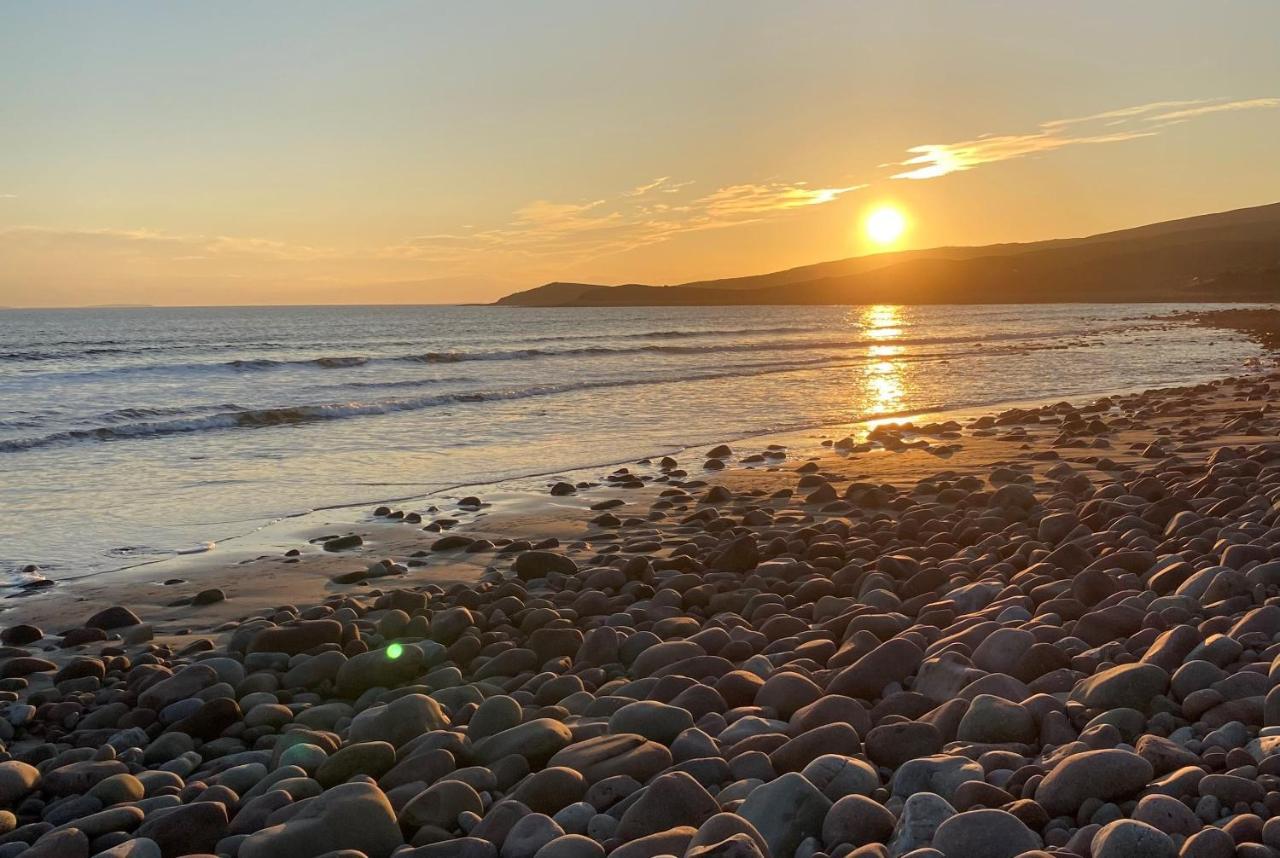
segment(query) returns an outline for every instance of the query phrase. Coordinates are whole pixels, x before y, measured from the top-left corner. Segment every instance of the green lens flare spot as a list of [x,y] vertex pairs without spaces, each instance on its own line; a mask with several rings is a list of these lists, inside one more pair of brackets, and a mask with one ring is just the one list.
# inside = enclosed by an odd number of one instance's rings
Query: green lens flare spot
[[402,645],[398,643],[393,643],[387,647],[386,652],[387,657],[392,660],[398,659],[403,653],[404,649]]

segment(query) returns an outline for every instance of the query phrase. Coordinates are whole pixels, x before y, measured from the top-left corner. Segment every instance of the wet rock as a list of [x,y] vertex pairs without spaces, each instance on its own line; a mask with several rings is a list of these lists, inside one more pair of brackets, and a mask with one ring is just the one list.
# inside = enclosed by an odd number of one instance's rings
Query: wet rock
[[128,608],[121,606],[113,606],[104,609],[94,614],[85,622],[85,626],[109,631],[123,627],[141,624],[141,619]]
[[571,575],[578,571],[577,565],[571,558],[549,551],[534,550],[522,552],[517,557],[512,569],[520,579],[526,581],[543,578],[552,573]]

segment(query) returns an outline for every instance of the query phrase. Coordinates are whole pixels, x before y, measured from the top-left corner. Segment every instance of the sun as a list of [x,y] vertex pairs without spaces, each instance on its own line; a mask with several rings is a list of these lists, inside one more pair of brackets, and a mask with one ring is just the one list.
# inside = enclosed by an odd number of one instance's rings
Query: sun
[[907,228],[907,220],[902,211],[891,205],[882,205],[872,210],[865,220],[864,227],[866,235],[873,243],[884,246],[893,244],[903,235]]

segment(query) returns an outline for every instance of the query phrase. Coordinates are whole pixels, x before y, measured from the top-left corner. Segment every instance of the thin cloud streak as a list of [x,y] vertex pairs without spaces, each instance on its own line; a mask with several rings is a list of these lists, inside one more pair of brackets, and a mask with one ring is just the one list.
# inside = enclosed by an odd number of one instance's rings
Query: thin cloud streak
[[865,185],[812,187],[806,182],[773,182],[733,184],[699,196],[691,192],[692,181],[676,182],[665,176],[636,186],[614,198],[575,202],[535,200],[516,210],[508,224],[488,229],[450,233],[422,235],[383,250],[383,254],[398,258],[415,258],[443,264],[459,264],[473,256],[501,254],[518,259],[552,265],[578,264],[658,243],[682,234],[742,225],[782,217],[803,208],[828,204]]
[[[990,164],[1048,152],[1071,146],[1122,142],[1155,136],[1165,127],[1199,117],[1219,113],[1280,107],[1280,98],[1267,97],[1239,100],[1211,99],[1164,101],[1126,107],[1080,117],[1052,120],[1041,123],[1035,132],[1009,135],[987,135],[971,140],[941,144],[927,144],[911,147],[906,151],[913,156],[893,166],[912,168],[890,175],[892,179],[924,180],[936,178]],[[1122,130],[1108,131],[1103,129],[1118,127]]]
[[1280,107],[1280,98],[1260,98],[1200,106],[1159,114],[1148,118],[1153,122],[1167,122],[1180,121],[1210,114],[1224,112],[1256,109]]

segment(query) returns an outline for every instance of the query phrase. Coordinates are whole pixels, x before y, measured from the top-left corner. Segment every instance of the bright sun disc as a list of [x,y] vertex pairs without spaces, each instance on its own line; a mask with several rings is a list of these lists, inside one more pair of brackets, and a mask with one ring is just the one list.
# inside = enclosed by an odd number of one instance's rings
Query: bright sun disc
[[868,217],[865,224],[866,235],[874,242],[882,245],[891,244],[901,237],[906,228],[906,218],[898,209],[888,206],[875,209]]

